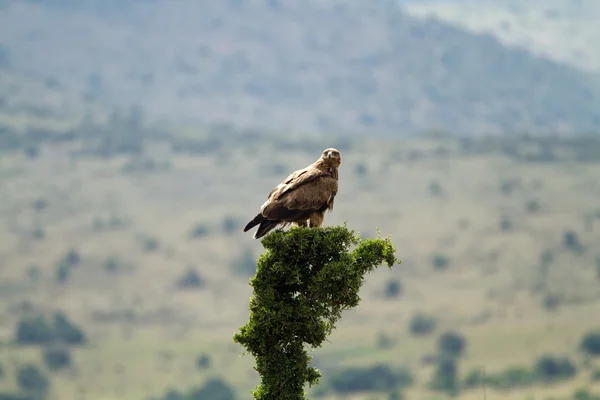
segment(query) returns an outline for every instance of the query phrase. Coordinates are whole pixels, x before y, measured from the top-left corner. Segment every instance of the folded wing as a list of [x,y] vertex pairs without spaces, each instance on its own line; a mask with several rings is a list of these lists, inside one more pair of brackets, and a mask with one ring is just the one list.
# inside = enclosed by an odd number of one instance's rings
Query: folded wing
[[333,207],[333,200],[337,192],[338,184],[337,180],[330,175],[318,169],[312,168],[305,168],[307,169],[297,171],[292,174],[271,192],[268,199],[263,205],[261,209],[262,215],[271,220],[275,220],[294,221],[300,218],[306,218],[313,212],[319,211],[322,212]]

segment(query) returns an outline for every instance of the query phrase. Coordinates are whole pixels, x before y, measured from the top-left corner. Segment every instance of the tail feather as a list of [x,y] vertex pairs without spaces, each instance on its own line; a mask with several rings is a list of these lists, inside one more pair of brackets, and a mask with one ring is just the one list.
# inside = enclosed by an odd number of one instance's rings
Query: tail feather
[[251,229],[255,226],[267,220],[261,213],[259,213],[247,224],[243,230],[245,232],[246,232]]
[[260,225],[254,236],[255,239],[258,239],[262,237],[277,226],[282,221],[276,221],[278,220],[273,221],[265,219],[260,223]]

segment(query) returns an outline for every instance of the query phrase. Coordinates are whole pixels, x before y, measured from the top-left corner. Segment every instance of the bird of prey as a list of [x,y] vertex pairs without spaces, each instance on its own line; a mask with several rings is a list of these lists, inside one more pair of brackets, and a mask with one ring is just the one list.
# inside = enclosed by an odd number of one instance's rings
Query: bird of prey
[[242,230],[246,232],[257,225],[259,226],[253,237],[259,239],[278,226],[285,226],[293,223],[298,226],[319,227],[323,223],[325,212],[333,210],[334,200],[338,190],[338,168],[341,163],[341,154],[336,148],[329,148],[323,151],[319,159],[307,167],[293,172],[282,182],[270,192],[266,201],[261,207],[261,211]]

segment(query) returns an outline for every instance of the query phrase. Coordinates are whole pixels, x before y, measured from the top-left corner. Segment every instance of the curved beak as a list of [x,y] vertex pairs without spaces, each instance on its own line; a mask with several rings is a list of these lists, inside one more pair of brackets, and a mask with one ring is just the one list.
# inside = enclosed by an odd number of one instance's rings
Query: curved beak
[[333,152],[329,151],[327,153],[327,158],[331,158],[332,157],[332,153]]

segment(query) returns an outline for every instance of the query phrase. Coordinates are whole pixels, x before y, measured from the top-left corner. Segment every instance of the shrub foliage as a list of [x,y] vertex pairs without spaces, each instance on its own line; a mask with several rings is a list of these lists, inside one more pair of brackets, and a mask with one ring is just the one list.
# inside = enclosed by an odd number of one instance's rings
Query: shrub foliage
[[245,347],[256,359],[256,369],[262,381],[252,392],[256,400],[278,399],[283,400],[305,400],[304,386],[307,382],[311,386],[317,383],[321,375],[319,371],[311,366],[311,359],[305,345],[315,348],[320,346],[334,328],[341,315],[342,311],[356,307],[360,302],[359,291],[365,275],[384,262],[390,267],[399,262],[395,256],[395,249],[389,238],[361,239],[345,226],[325,228],[292,228],[288,231],[274,231],[261,241],[266,250],[259,258],[255,276],[249,281],[255,292],[250,301],[250,319],[234,336],[234,341]]

